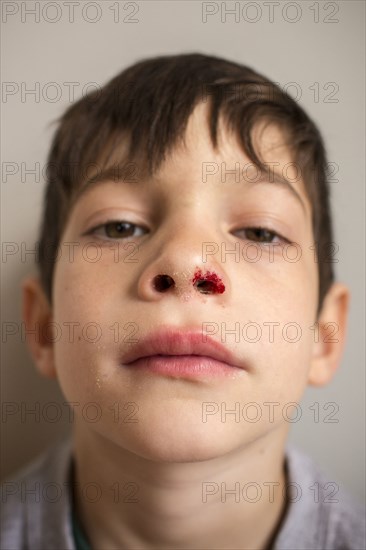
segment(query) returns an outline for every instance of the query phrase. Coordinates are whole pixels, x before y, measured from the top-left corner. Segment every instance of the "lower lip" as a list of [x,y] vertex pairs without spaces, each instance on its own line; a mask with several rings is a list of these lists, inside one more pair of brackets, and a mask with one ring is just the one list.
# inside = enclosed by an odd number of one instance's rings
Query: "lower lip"
[[209,357],[194,355],[186,355],[182,356],[176,355],[169,356],[158,355],[141,358],[127,365],[127,367],[135,369],[144,370],[149,372],[176,378],[185,378],[222,377],[233,376],[243,369],[232,366]]

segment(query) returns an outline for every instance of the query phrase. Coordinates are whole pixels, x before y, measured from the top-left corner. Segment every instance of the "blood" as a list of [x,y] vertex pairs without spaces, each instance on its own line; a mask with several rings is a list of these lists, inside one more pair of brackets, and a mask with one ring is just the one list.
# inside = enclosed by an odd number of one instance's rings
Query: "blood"
[[192,282],[197,288],[201,288],[204,293],[209,293],[213,292],[221,294],[225,291],[225,286],[219,276],[213,272],[208,271],[203,275],[201,270],[199,268],[195,273]]

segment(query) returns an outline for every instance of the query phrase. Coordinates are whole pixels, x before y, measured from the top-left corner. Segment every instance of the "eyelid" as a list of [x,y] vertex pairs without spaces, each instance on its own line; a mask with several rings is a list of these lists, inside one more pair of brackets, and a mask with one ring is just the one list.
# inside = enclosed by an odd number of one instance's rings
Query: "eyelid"
[[[240,231],[255,230],[260,230],[267,231],[273,235],[278,238],[284,243],[288,244],[292,244],[292,241],[284,236],[278,231],[264,224],[250,224],[252,225],[243,226],[239,227],[231,232],[234,234]],[[252,241],[264,246],[273,243],[269,243],[258,241]],[[247,239],[250,240],[252,239]]]
[[105,207],[99,210],[99,209],[95,211],[85,219],[83,221],[83,225],[90,228],[87,231],[94,229],[100,226],[110,223],[125,222],[143,226],[145,227],[145,223],[149,218],[148,213],[138,208],[130,208],[129,206],[123,205],[124,206]]
[[[138,228],[142,228],[145,232],[148,232],[148,228],[143,224],[142,224],[125,219],[120,218],[122,219],[110,219],[98,224],[91,227],[82,234],[82,236],[86,236],[90,235],[94,233],[99,229],[105,228],[107,225],[115,223],[117,224],[120,223],[124,223],[132,225]],[[113,240],[111,237],[105,236],[105,239]],[[130,237],[125,237],[125,239],[132,238]]]

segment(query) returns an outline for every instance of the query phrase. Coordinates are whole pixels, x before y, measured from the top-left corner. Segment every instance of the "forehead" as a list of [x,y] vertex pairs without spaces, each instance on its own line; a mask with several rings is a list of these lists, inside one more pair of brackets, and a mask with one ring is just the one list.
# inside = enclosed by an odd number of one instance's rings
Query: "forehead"
[[[290,149],[286,146],[286,137],[284,132],[274,122],[270,123],[268,120],[260,119],[254,126],[252,133],[252,142],[259,156],[273,152],[277,150],[276,154],[286,155],[290,161],[291,155]],[[206,146],[208,150],[214,151],[214,147],[212,143],[209,129],[210,123],[210,113],[208,103],[200,102],[193,111],[188,120],[184,136],[184,142],[187,148],[193,153],[198,145],[202,146]],[[231,157],[233,156],[239,160],[246,156],[240,145],[234,132],[230,130],[221,112],[218,121],[218,143],[215,152],[222,157]],[[245,132],[246,128],[241,130]]]
[[196,187],[196,191],[204,188],[201,184],[207,182],[206,176],[221,182],[250,183],[274,182],[288,189],[302,204],[304,210],[311,210],[304,183],[296,165],[293,154],[286,142],[286,135],[276,124],[265,121],[258,121],[252,132],[252,144],[259,158],[264,164],[264,168],[259,170],[244,152],[235,135],[227,126],[222,116],[218,121],[217,146],[213,145],[209,129],[210,123],[208,103],[201,102],[196,107],[188,119],[184,134],[172,148],[156,171],[152,175],[148,173],[145,163],[139,162],[138,154],[134,159],[129,159],[129,137],[125,135],[106,145],[103,155],[104,159],[102,163],[96,163],[96,170],[91,170],[91,176],[84,179],[75,200],[100,184],[112,181],[124,183],[134,186],[162,187],[167,194],[170,189],[176,193],[175,185],[184,185],[185,189]]
[[[249,158],[240,145],[236,136],[227,126],[223,117],[219,117],[217,139],[217,148],[213,145],[209,129],[210,123],[208,105],[204,103],[199,103],[192,113],[188,120],[186,129],[181,143],[178,143],[166,160],[160,167],[158,175],[162,176],[167,174],[178,162],[182,162],[188,167],[194,169],[209,161],[225,162],[221,169],[226,169],[229,174],[230,168],[235,168],[236,163],[240,163],[240,168],[254,166],[253,162]],[[286,142],[286,137],[283,131],[273,123],[269,124],[265,121],[258,121],[252,132],[252,143],[258,156],[268,168],[272,168],[279,174],[285,171],[290,172],[291,164],[296,164],[292,153]]]

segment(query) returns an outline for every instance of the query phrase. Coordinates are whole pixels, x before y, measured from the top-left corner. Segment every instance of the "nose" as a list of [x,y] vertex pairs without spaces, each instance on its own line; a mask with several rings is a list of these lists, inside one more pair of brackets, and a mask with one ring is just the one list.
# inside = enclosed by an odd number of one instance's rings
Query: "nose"
[[[191,281],[194,289],[203,294],[222,294],[225,290],[225,286],[221,277],[214,272],[209,271],[205,272],[198,268],[197,268]],[[155,290],[160,293],[164,293],[170,289],[174,289],[176,285],[174,278],[167,274],[158,274],[153,279],[152,283]]]
[[230,288],[228,277],[216,255],[210,256],[205,263],[203,259],[203,244],[207,243],[208,239],[201,240],[197,238],[197,232],[181,230],[180,235],[170,233],[166,233],[166,238],[160,241],[160,245],[152,256],[152,260],[146,264],[138,279],[137,285],[139,297],[145,300],[157,301],[167,295],[171,296],[190,297],[205,295],[216,297],[227,294]]

